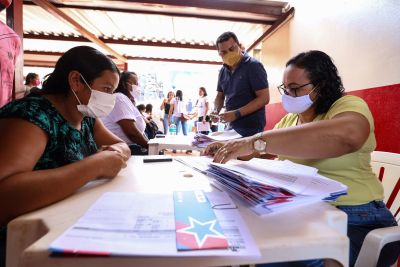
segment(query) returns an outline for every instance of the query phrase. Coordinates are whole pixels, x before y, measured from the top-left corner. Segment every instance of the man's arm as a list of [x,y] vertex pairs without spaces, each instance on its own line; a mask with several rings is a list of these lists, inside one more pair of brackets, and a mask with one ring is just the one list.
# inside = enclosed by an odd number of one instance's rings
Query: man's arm
[[229,111],[222,114],[221,113],[221,117],[225,122],[230,122],[234,121],[239,118],[245,116],[254,112],[262,108],[267,104],[269,103],[269,92],[268,88],[267,88],[256,91],[256,98],[251,101],[244,106],[236,110]]
[[223,92],[218,91],[216,97],[214,101],[214,111],[218,112],[216,113],[218,114],[222,108],[224,103],[225,97]]
[[245,116],[254,112],[258,110],[268,104],[270,99],[269,95],[269,91],[268,88],[267,88],[260,90],[256,91],[256,98],[251,101],[247,104],[239,109],[241,116]]

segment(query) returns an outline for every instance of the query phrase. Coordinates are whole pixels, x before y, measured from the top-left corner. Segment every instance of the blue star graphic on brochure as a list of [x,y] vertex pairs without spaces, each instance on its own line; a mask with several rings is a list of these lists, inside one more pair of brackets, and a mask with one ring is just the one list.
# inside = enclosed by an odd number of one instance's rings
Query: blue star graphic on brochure
[[209,202],[205,195],[202,191],[183,191],[181,192],[174,192],[174,207],[175,217],[176,239],[176,243],[178,251],[183,250],[212,249],[223,249],[228,247],[228,242]]
[[207,221],[205,222],[201,222],[189,216],[188,218],[190,223],[190,227],[183,228],[177,231],[181,233],[193,234],[196,240],[199,247],[203,246],[208,237],[221,237],[225,238],[223,234],[219,232],[215,229],[215,226],[217,222],[216,220]]

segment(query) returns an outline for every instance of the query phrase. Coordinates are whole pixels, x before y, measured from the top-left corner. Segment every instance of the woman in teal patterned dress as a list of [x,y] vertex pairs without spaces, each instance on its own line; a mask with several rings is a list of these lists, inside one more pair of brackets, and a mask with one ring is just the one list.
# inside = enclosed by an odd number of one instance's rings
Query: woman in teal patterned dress
[[67,197],[91,180],[98,178],[112,178],[125,166],[130,154],[129,147],[117,137],[107,130],[98,118],[107,115],[113,108],[115,100],[112,94],[119,81],[119,71],[115,64],[105,55],[93,48],[85,46],[80,46],[68,50],[58,61],[54,70],[44,82],[40,95],[33,95],[12,102],[0,109],[0,236],[0,267],[4,264],[6,226],[9,221],[20,215],[56,202]]

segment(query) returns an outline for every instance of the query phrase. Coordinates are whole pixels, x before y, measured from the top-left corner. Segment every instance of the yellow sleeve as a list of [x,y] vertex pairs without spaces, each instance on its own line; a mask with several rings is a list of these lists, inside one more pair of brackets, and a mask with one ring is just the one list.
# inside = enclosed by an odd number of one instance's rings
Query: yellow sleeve
[[345,112],[356,112],[362,114],[368,121],[370,125],[370,131],[374,131],[374,122],[372,114],[366,102],[362,99],[360,97],[347,95],[342,97],[335,102],[331,107],[326,114],[326,119],[330,119],[339,114]]
[[286,114],[276,125],[275,123],[274,129],[285,128],[292,126],[295,126],[297,122],[297,119],[298,115],[296,114],[288,113],[290,114]]

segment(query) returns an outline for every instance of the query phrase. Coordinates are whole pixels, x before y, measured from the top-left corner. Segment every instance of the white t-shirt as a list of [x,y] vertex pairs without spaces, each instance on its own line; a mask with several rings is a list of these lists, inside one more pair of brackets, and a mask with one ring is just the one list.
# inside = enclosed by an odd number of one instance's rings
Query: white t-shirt
[[171,105],[175,106],[174,107],[173,112],[173,116],[178,117],[180,117],[182,113],[187,113],[186,108],[186,106],[184,102],[177,99],[178,98],[173,98],[171,101]]
[[204,116],[208,114],[205,114],[206,110],[206,103],[208,103],[208,100],[206,96],[204,96],[199,98],[196,105],[198,109],[198,117]]
[[128,97],[121,93],[116,93],[116,102],[114,108],[109,115],[101,119],[106,127],[112,132],[128,144],[132,144],[133,143],[123,131],[121,127],[118,123],[121,120],[126,119],[135,121],[137,129],[143,134],[145,130],[146,124],[144,120],[142,115],[136,107],[131,101]]

